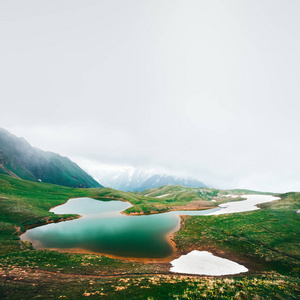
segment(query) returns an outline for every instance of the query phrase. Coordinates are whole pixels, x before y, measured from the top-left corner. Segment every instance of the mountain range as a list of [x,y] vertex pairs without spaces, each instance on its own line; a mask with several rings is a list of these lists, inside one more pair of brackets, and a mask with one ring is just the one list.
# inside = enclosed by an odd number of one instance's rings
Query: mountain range
[[0,127],[0,173],[12,176],[13,177],[34,181],[38,181],[71,187],[82,188],[103,187],[100,184],[83,170],[75,163],[68,158],[55,153],[41,150],[33,147],[23,138],[18,137],[12,134],[8,131]]
[[168,174],[154,170],[143,170],[131,168],[121,170],[113,171],[104,171],[97,175],[98,180],[105,186],[109,187],[123,191],[138,191],[138,192],[166,185],[181,185],[187,187],[207,187],[204,183],[196,179],[189,177],[179,177]]
[[0,174],[10,175],[12,177],[55,184],[63,186],[85,188],[100,187],[104,186],[123,191],[142,191],[166,185],[178,185],[195,188],[198,187],[208,187],[203,183],[195,178],[178,177],[162,172],[155,170],[143,170],[131,168],[113,171],[99,170],[97,178],[99,182],[89,175],[74,162],[67,158],[55,153],[38,149],[31,146],[24,138],[15,136],[5,129],[0,128]]

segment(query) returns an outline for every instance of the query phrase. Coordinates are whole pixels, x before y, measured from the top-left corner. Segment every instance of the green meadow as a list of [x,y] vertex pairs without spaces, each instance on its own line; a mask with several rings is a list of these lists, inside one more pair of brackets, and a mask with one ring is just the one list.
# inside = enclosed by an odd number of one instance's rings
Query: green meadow
[[[248,267],[249,273],[234,276],[210,277],[181,275],[169,272],[170,265],[168,261],[139,261],[118,259],[94,254],[67,253],[45,250],[34,250],[30,243],[20,241],[19,234],[29,226],[35,226],[76,217],[76,215],[59,215],[49,212],[50,208],[65,202],[70,198],[81,197],[89,197],[101,200],[119,200],[128,201],[134,205],[125,212],[130,213],[140,213],[161,212],[192,204],[201,207],[213,207],[227,200],[223,195],[243,192],[238,190],[224,191],[204,188],[198,189],[191,189],[178,186],[167,186],[138,193],[128,193],[106,188],[76,189],[16,179],[5,175],[0,175],[0,299],[56,299],[60,298],[75,299],[93,298],[98,299],[271,299],[296,299],[300,298],[299,289],[300,254],[299,245],[299,220],[300,214],[295,212],[300,208],[300,193],[288,193],[280,196],[281,200],[261,205],[261,210],[236,214],[215,216],[189,216],[183,217],[181,229],[173,237],[176,244],[178,255],[183,254],[195,249],[210,251],[217,255],[234,260]],[[160,198],[154,198],[166,194],[170,195]],[[211,202],[214,197],[218,202]]]

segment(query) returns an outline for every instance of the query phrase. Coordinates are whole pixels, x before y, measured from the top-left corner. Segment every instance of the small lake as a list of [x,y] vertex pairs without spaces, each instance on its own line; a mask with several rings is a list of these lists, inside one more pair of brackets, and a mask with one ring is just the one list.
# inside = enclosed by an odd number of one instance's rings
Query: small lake
[[167,236],[176,231],[180,228],[180,214],[188,214],[195,215],[206,214],[212,211],[219,210],[219,208],[202,211],[180,211],[149,215],[129,216],[120,213],[133,205],[129,203],[120,201],[102,201],[89,198],[78,198],[69,200],[64,204],[49,210],[57,214],[78,214],[82,216],[81,218],[57,223],[53,223],[37,227],[27,231],[21,236],[21,240],[31,241],[35,249],[80,249],[93,252],[125,257],[152,258],[163,258],[172,254],[173,250]]
[[35,249],[74,249],[123,257],[146,258],[163,258],[169,256],[173,253],[173,249],[167,237],[180,228],[180,220],[179,215],[216,215],[224,213],[231,213],[258,209],[255,205],[259,203],[267,202],[279,199],[271,196],[253,195],[249,195],[247,200],[239,201],[239,206],[243,206],[244,210],[241,208],[236,209],[237,202],[230,202],[226,203],[226,207],[220,207],[212,209],[196,211],[175,211],[157,214],[134,216],[121,214],[121,212],[132,206],[130,203],[119,201],[102,201],[89,198],[82,198],[70,199],[64,204],[49,210],[57,214],[80,214],[82,218],[56,223],[48,224],[31,229],[22,234],[20,239],[32,242]]

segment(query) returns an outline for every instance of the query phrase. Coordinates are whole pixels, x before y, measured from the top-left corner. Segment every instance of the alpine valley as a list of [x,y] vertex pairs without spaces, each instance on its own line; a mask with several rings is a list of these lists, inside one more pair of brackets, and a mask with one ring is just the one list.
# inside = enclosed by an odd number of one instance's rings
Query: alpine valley
[[120,190],[102,186],[70,159],[51,152],[47,152],[31,147],[23,138],[19,138],[1,128],[0,138],[0,299],[7,299],[123,299],[299,299],[299,280],[300,260],[299,241],[300,215],[300,192],[291,192],[282,194],[239,189],[224,190],[208,188],[200,181],[172,177],[167,175],[135,170],[130,174],[118,174],[110,184]]

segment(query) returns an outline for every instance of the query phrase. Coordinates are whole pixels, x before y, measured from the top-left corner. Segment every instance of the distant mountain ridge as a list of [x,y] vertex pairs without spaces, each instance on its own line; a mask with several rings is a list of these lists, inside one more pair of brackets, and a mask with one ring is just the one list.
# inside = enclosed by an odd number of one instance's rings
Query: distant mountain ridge
[[12,176],[12,177],[35,181],[40,181],[64,186],[80,188],[103,187],[75,163],[68,158],[52,152],[45,151],[32,147],[24,138],[20,138],[12,134],[8,131],[0,127],[0,173]]
[[148,189],[152,189],[163,186],[168,185],[178,185],[191,188],[203,187],[207,187],[205,184],[198,180],[191,178],[177,177],[169,175],[162,175],[156,174],[147,179],[142,185],[135,189],[134,190],[134,191],[138,191],[140,192]]
[[105,186],[109,187],[123,191],[143,191],[149,189],[155,188],[166,185],[181,185],[187,187],[207,187],[204,183],[198,180],[193,178],[177,177],[172,175],[162,174],[158,174],[158,171],[152,170],[142,170],[130,168],[122,171],[102,172],[99,177],[99,181]]

